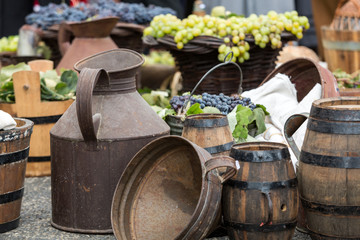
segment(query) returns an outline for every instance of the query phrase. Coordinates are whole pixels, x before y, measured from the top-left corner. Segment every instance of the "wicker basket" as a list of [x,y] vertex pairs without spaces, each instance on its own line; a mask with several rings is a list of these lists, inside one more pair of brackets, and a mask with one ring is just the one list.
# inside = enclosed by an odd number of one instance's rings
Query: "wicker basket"
[[[223,44],[223,40],[212,36],[200,36],[190,41],[181,50],[177,49],[176,44],[171,36],[167,36],[156,40],[152,37],[148,36],[142,39],[146,45],[153,46],[161,45],[165,47],[169,50],[176,60],[177,68],[181,71],[183,79],[183,92],[191,91],[203,75],[211,68],[220,63],[218,59],[218,47]],[[244,79],[242,84],[243,90],[249,90],[257,87],[264,79],[275,67],[275,62],[281,49],[273,49],[269,46],[263,49],[254,44],[254,40],[250,38],[245,39],[250,45],[250,59],[239,65],[242,70]],[[229,95],[237,92],[239,88],[240,78],[238,69],[233,66],[229,65],[214,71],[198,88],[196,93],[208,92],[214,94],[223,93]],[[285,33],[282,36],[283,43],[295,39],[293,35]]]
[[111,33],[111,37],[112,39],[116,44],[119,48],[127,48],[139,52],[137,53],[142,53],[143,51],[143,46],[142,37],[145,26],[136,24],[118,22],[116,26]]

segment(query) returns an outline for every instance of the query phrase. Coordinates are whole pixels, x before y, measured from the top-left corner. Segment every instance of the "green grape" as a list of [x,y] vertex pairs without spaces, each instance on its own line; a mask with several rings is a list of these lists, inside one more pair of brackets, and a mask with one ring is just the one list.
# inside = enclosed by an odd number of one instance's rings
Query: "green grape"
[[218,49],[218,52],[221,53],[225,53],[226,47],[226,45],[225,44],[221,44]]
[[179,49],[183,49],[184,45],[183,42],[178,42],[177,45],[178,50]]
[[248,60],[250,57],[250,56],[249,52],[245,52],[243,55],[244,60]]
[[229,43],[230,42],[230,38],[229,37],[225,37],[224,40],[225,43]]
[[240,37],[239,36],[235,36],[232,38],[232,42],[235,44],[236,44],[240,41]]
[[234,55],[234,57],[238,57],[240,55],[240,51],[238,47],[232,47],[231,49]]

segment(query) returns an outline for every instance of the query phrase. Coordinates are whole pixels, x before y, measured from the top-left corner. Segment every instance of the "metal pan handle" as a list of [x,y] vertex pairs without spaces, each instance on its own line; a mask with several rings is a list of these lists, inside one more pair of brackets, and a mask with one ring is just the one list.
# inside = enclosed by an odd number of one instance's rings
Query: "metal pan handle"
[[237,167],[236,169],[235,159],[232,158],[227,156],[217,156],[211,158],[205,162],[206,174],[215,169],[222,167],[227,167],[227,171],[221,176],[219,176],[221,183],[223,183],[232,177],[237,173]]

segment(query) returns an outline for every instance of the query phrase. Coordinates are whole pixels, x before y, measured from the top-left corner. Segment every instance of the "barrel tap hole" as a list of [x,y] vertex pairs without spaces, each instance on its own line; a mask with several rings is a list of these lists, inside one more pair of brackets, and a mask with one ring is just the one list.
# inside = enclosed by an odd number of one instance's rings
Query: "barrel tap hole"
[[281,207],[281,211],[285,212],[287,210],[287,206],[284,204],[282,204]]

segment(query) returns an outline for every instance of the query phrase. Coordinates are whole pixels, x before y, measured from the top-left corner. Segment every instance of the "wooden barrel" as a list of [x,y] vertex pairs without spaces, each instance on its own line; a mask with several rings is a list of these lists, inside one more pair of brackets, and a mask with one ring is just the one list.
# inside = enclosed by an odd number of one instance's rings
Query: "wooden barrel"
[[33,124],[31,121],[24,119],[16,118],[17,127],[11,130],[0,131],[0,234],[16,228],[19,224],[22,197],[24,192],[24,184],[26,164],[29,151],[30,136],[32,132]]
[[206,150],[214,156],[219,155],[229,155],[231,148],[233,144],[233,139],[231,131],[229,125],[228,120],[226,115],[220,114],[197,114],[186,117],[182,134],[182,136]]
[[240,168],[235,176],[227,181],[224,185],[222,202],[224,222],[227,227],[230,239],[235,240],[243,239],[252,240],[280,240],[292,239],[295,230],[298,211],[298,196],[297,181],[294,169],[291,161],[289,152],[286,145],[278,143],[264,142],[254,142],[250,143],[235,144],[231,149],[230,156],[239,161]]
[[352,73],[360,69],[360,31],[342,30],[337,30],[324,26],[321,28],[322,40],[324,51],[325,59],[328,64],[328,68],[332,71],[334,71],[339,68],[349,73]]
[[318,100],[313,103],[308,121],[307,130],[300,155],[299,174],[299,184],[300,196],[305,212],[308,228],[311,233],[313,239],[360,239],[360,150],[359,146],[360,140],[360,97],[342,97],[340,98],[331,98]]
[[[29,65],[38,71],[21,71],[13,74],[15,98],[17,103],[0,103],[0,109],[16,117],[26,118],[34,122],[33,134],[32,135],[30,145],[31,146],[26,171],[26,176],[48,176],[51,174],[50,157],[50,130],[66,110],[73,102],[72,99],[64,101],[41,101],[40,75],[39,74],[41,67],[51,68],[50,64],[46,64],[46,60],[39,60],[37,61],[29,62]],[[47,69],[43,69],[42,71],[49,70]],[[37,62],[40,64],[35,64]]]

